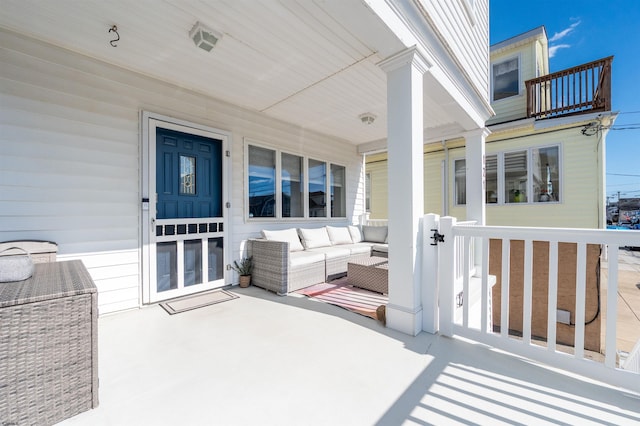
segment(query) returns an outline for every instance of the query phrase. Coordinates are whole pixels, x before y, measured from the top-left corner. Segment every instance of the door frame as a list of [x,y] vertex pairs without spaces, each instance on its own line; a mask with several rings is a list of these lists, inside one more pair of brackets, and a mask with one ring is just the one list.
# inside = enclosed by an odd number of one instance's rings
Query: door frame
[[156,265],[150,255],[156,251],[151,250],[151,233],[154,229],[155,214],[151,214],[156,209],[157,197],[155,191],[151,191],[151,186],[155,187],[155,175],[156,128],[162,128],[205,137],[222,141],[222,174],[223,178],[222,189],[222,214],[224,226],[223,236],[224,242],[224,284],[228,284],[230,277],[230,272],[227,267],[230,261],[232,231],[230,225],[228,204],[231,181],[231,167],[230,160],[231,132],[143,110],[140,115],[141,133],[140,202],[140,256],[139,260],[141,281],[139,288],[139,299],[144,304],[157,303],[151,297],[152,293],[151,268]]

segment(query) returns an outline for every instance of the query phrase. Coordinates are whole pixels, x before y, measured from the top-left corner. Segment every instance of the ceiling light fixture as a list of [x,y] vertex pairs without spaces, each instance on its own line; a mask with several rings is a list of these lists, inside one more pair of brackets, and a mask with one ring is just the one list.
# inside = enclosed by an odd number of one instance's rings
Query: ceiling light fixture
[[375,121],[376,117],[377,116],[371,113],[365,113],[359,116],[359,117],[363,124],[370,125]]
[[222,34],[215,31],[207,27],[198,21],[195,24],[189,33],[190,37],[198,47],[208,52],[212,50],[215,46],[218,41],[222,38]]

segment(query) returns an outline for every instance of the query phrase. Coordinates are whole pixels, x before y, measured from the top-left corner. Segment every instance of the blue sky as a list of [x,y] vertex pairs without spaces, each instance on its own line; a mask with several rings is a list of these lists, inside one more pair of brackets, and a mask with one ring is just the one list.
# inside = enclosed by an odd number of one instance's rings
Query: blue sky
[[[620,112],[613,129],[607,135],[607,184],[606,193],[617,198],[617,191],[621,192],[621,198],[640,197],[640,0],[610,0],[606,1],[580,0],[540,0],[533,2],[506,0],[490,0],[490,43],[494,44],[539,26],[545,26],[549,40],[551,73],[613,55],[612,96],[612,110]],[[630,127],[635,129],[623,130]]]

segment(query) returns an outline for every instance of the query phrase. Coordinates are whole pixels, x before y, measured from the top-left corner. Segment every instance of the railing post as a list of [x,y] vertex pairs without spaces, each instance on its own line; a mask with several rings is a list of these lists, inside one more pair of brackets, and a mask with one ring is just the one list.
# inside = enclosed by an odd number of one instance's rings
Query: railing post
[[442,217],[439,222],[440,234],[444,234],[444,242],[438,244],[438,291],[439,313],[439,325],[440,333],[449,337],[453,335],[454,306],[455,300],[454,294],[455,274],[455,239],[453,233],[453,227],[456,223],[456,217]]
[[439,328],[438,317],[438,245],[432,245],[433,242],[431,238],[434,229],[438,231],[439,219],[439,215],[435,214],[426,214],[423,219],[422,244],[423,248],[422,253],[422,292],[421,292],[423,312],[423,330],[432,333],[437,333]]

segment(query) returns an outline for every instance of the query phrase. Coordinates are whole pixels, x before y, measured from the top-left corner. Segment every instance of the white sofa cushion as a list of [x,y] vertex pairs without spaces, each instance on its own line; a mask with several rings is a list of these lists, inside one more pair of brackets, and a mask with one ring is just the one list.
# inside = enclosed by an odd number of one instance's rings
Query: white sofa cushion
[[371,254],[372,248],[373,243],[354,243],[356,244],[344,245],[340,246],[340,248],[345,248],[350,250],[350,255],[353,256],[358,255]]
[[317,248],[309,250],[306,252],[315,253],[321,253],[325,255],[326,260],[330,260],[334,259],[343,258],[347,259],[351,253],[349,249],[340,247],[341,248],[335,247],[320,247],[322,248]]
[[339,227],[327,226],[326,229],[332,244],[334,245],[347,244],[351,244],[353,243],[351,235],[347,227]]
[[299,251],[297,252],[291,253],[289,260],[290,260],[290,266],[293,268],[299,267],[316,263],[325,263],[325,257],[324,253],[317,253],[306,251]]
[[387,236],[387,226],[363,226],[363,233],[364,241],[379,243],[385,243]]
[[304,250],[304,248],[300,241],[298,234],[295,228],[289,228],[291,229],[279,230],[262,230],[262,234],[265,239],[273,241],[280,241],[289,243],[289,251],[292,252],[300,251]]
[[348,226],[349,231],[351,235],[352,242],[355,243],[359,243],[364,240],[363,239],[362,234],[358,226]]
[[331,241],[325,227],[320,228],[310,228],[312,229],[299,228],[298,231],[300,238],[305,249],[310,249],[322,247],[326,247],[331,246]]

